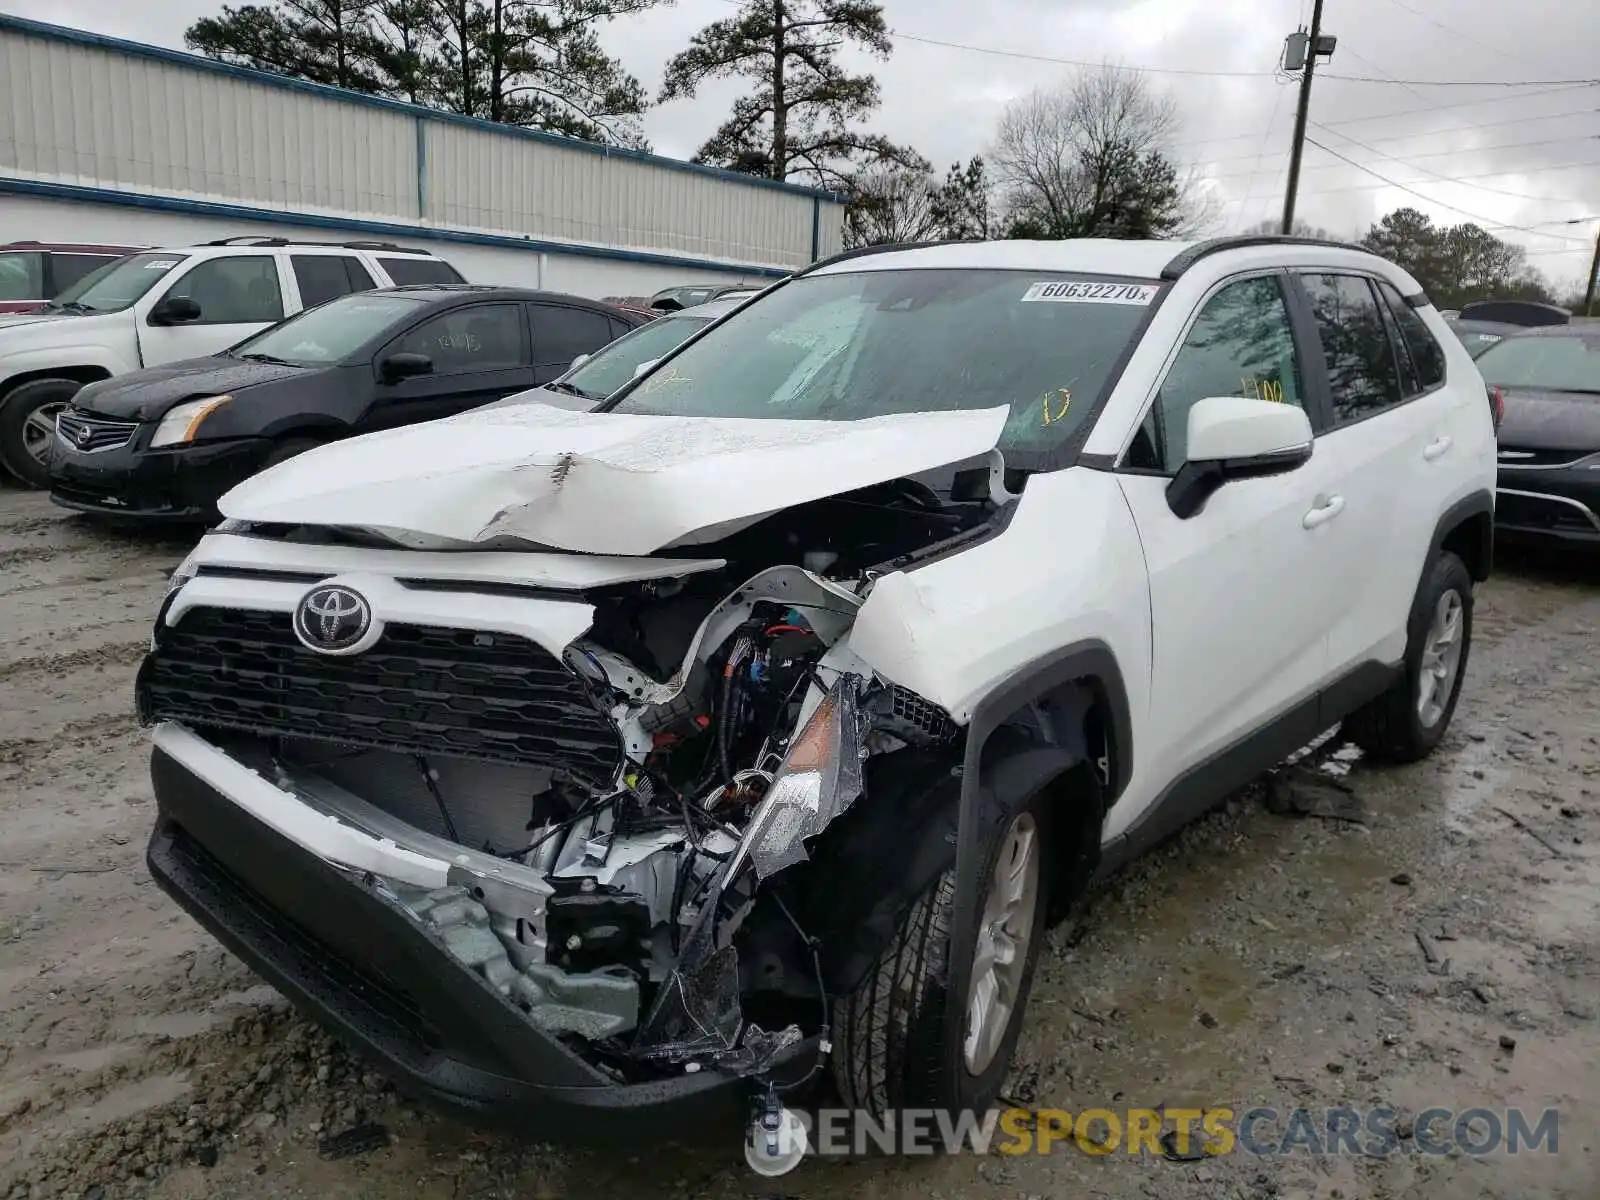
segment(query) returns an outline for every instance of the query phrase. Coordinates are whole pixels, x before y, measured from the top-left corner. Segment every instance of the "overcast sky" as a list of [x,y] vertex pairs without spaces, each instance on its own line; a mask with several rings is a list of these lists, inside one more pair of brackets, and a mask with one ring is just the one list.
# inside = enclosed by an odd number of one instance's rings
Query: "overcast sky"
[[[1582,280],[1600,221],[1600,86],[1552,88],[1549,81],[1600,79],[1600,18],[1588,0],[1326,0],[1325,30],[1340,39],[1333,61],[1318,69],[1309,136],[1421,195],[1389,185],[1318,148],[1307,146],[1299,215],[1340,235],[1358,234],[1385,212],[1410,203],[1446,223],[1474,219],[1528,248],[1532,263],[1566,287]],[[885,0],[886,16],[898,37],[891,61],[872,64],[885,94],[876,127],[895,140],[910,143],[940,167],[983,151],[1007,100],[1068,78],[1075,68],[1026,55],[1182,71],[1260,73],[1227,78],[1152,72],[1149,80],[1178,99],[1185,125],[1172,151],[1184,163],[1200,166],[1223,202],[1219,232],[1237,230],[1280,212],[1295,103],[1295,85],[1273,76],[1284,36],[1309,18],[1311,0],[995,0]],[[0,0],[0,11],[179,48],[190,21],[221,9],[218,0]],[[679,0],[675,5],[612,23],[602,34],[608,48],[654,91],[666,60],[701,26],[730,12],[730,0]],[[657,152],[686,158],[718,123],[737,88],[729,84],[651,111],[645,126]],[[1414,81],[1541,81],[1524,87],[1400,85],[1336,79],[1337,74]],[[932,45],[911,37],[1016,52],[1010,55]]]

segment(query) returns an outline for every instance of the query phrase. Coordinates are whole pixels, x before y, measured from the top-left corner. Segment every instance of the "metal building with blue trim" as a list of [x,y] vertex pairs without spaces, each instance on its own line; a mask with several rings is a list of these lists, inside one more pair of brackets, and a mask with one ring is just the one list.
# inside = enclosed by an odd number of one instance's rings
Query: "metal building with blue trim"
[[670,284],[705,281],[755,282],[790,272],[842,248],[843,204],[832,193],[471,118],[250,70],[175,51],[0,15],[0,239],[175,245],[255,233],[323,239],[343,236],[429,243],[473,281],[520,284],[591,295],[644,294]]

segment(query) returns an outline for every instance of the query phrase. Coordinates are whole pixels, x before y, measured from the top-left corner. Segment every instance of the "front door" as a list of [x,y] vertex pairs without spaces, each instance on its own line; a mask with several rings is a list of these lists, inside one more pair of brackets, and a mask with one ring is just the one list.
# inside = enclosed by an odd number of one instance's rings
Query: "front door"
[[391,383],[378,382],[374,403],[358,426],[358,432],[401,426],[454,415],[531,387],[534,383],[521,304],[495,303],[460,307],[427,319],[394,341],[379,354],[373,369],[381,371],[382,360],[396,353],[427,355],[433,366],[432,372]]
[[[288,309],[277,255],[268,253],[201,259],[164,281],[162,286],[149,292],[136,308],[139,348],[144,367],[216,354],[284,317]],[[190,299],[201,309],[197,319],[171,324],[152,323],[151,315],[164,299],[179,297]]]
[[[1182,520],[1169,509],[1165,489],[1186,456],[1188,413],[1195,403],[1208,397],[1242,394],[1305,407],[1308,388],[1280,276],[1269,275],[1226,282],[1209,296],[1193,322],[1133,445],[1124,457],[1121,483],[1138,530],[1150,578],[1152,623],[1152,670],[1149,718],[1151,779],[1174,780],[1302,704],[1313,701],[1326,671],[1327,631],[1346,588],[1324,551],[1340,516],[1336,459],[1319,444],[1306,464],[1281,476],[1231,482],[1213,494],[1199,513]],[[1127,797],[1136,806],[1155,797]]]

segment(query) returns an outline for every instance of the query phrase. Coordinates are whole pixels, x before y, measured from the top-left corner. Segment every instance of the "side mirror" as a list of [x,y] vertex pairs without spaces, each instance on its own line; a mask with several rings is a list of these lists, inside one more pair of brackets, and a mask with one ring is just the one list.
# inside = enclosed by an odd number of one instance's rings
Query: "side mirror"
[[659,360],[659,358],[650,358],[636,365],[633,372],[633,378],[637,379],[653,367]]
[[576,357],[569,366],[569,371],[577,369],[591,359],[592,355],[585,353]]
[[199,304],[191,298],[183,296],[168,296],[157,303],[151,311],[149,320],[152,324],[166,326],[194,322],[202,316],[202,310]]
[[385,358],[380,365],[380,379],[387,384],[393,384],[409,378],[432,373],[435,368],[432,359],[427,355],[411,352],[400,352]]
[[1199,514],[1210,496],[1227,483],[1282,474],[1297,469],[1312,457],[1314,436],[1304,410],[1281,402],[1234,396],[1203,398],[1188,413],[1187,459],[1165,490],[1170,510],[1182,520]]

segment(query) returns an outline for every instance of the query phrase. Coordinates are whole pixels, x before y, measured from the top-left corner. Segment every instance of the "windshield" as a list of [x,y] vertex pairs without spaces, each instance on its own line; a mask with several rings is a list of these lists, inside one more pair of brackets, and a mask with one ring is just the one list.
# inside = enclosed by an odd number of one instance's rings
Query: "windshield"
[[710,318],[698,315],[675,314],[658,319],[636,329],[595,353],[590,359],[561,379],[562,383],[584,397],[597,400],[607,397],[632,379],[639,364],[661,357],[679,345],[697,330],[709,322]]
[[152,252],[131,255],[111,262],[86,276],[52,299],[53,306],[97,313],[119,312],[133,305],[188,256],[180,253]]
[[809,276],[790,282],[740,310],[645,377],[619,400],[613,411],[646,414],[846,421],[889,414],[1008,406],[1012,412],[999,447],[1018,462],[1047,453],[1068,438],[1094,403],[1159,289],[1155,283],[1076,278],[1005,270],[869,270]]
[[1501,387],[1600,393],[1600,331],[1592,335],[1562,336],[1557,337],[1529,336],[1504,339],[1478,356],[1477,367],[1487,383]]
[[1471,355],[1476,358],[1484,353],[1487,349],[1503,340],[1503,335],[1484,332],[1475,332],[1457,329],[1456,333],[1458,338]]
[[43,299],[43,254],[36,252],[0,253],[0,302],[11,302]]
[[228,353],[235,357],[253,357],[305,366],[320,366],[341,362],[397,322],[416,312],[425,302],[406,295],[369,291],[342,296],[296,315],[233,346]]

